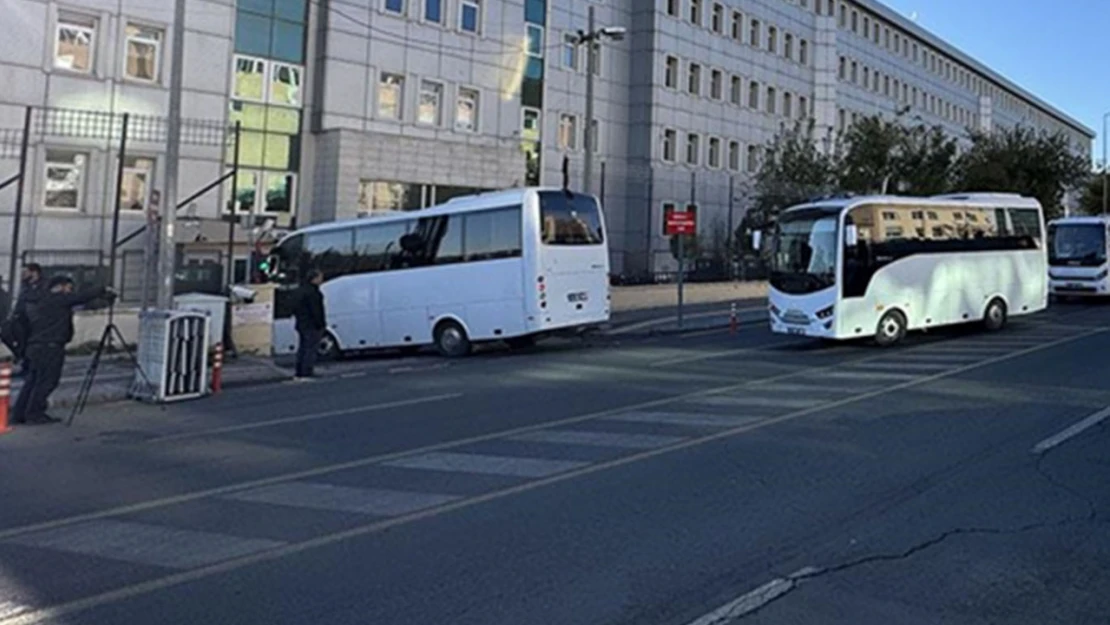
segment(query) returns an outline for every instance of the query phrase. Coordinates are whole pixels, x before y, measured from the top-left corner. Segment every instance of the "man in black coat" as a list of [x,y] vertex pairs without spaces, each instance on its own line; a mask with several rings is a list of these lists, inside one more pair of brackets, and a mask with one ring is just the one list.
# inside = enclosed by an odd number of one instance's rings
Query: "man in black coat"
[[35,263],[29,263],[23,267],[21,278],[21,285],[16,303],[9,316],[4,317],[3,322],[2,337],[4,342],[9,348],[15,360],[21,362],[21,369],[17,375],[24,376],[28,374],[30,369],[30,364],[25,352],[29,331],[29,324],[26,313],[28,306],[33,304],[39,300],[45,292],[42,267]]
[[294,313],[299,342],[297,353],[295,379],[300,380],[311,379],[314,375],[314,368],[320,343],[327,325],[323,294],[319,288],[324,279],[322,272],[314,270],[309,273],[307,282],[300,288],[296,300]]
[[110,289],[98,288],[75,294],[73,280],[62,275],[51,280],[48,289],[33,301],[27,302],[25,312],[29,330],[25,348],[26,356],[30,363],[30,371],[13,409],[13,422],[35,424],[49,423],[58,421],[46,414],[49,396],[57,387],[60,381],[65,359],[65,348],[74,336],[73,309],[97,299],[115,296]]

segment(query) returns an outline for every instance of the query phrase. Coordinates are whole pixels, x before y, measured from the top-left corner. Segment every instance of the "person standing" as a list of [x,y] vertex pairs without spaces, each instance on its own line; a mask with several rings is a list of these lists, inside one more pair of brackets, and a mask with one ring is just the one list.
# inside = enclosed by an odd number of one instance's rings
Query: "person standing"
[[29,334],[29,322],[27,316],[27,308],[37,303],[44,293],[43,284],[43,272],[41,266],[36,263],[24,264],[21,275],[21,284],[15,306],[10,317],[6,317],[5,340],[13,354],[13,358],[20,362],[21,369],[16,375],[22,377],[28,375],[30,370],[30,362],[26,355],[26,347]]
[[73,308],[103,297],[115,297],[112,289],[100,288],[74,293],[74,282],[68,277],[60,276],[50,280],[49,288],[34,301],[27,302],[25,312],[29,330],[25,346],[26,357],[30,364],[30,370],[13,409],[13,422],[35,424],[49,423],[59,421],[46,414],[49,396],[57,387],[60,381],[65,359],[65,348],[74,336]]
[[323,296],[320,287],[324,280],[323,272],[313,269],[308,275],[308,281],[300,288],[296,298],[296,303],[294,312],[298,342],[295,377],[296,380],[305,380],[314,377],[314,370],[319,346],[326,328],[326,315]]

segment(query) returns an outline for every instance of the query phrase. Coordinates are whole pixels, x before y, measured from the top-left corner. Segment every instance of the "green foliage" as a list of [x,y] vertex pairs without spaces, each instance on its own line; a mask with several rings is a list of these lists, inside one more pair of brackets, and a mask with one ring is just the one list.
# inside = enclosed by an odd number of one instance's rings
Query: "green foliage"
[[907,124],[901,115],[889,120],[877,115],[858,120],[842,137],[842,153],[839,161],[838,174],[839,187],[845,191],[860,194],[894,193],[908,195],[932,195],[950,191],[957,154],[957,140],[948,136],[940,126],[928,127],[921,123]]
[[812,121],[807,124],[798,123],[791,127],[784,128],[765,148],[764,157],[755,178],[755,202],[745,219],[754,227],[759,227],[771,221],[782,209],[832,192],[836,185],[834,158],[819,148],[814,133],[815,126]]
[[[1103,212],[1103,189],[1105,172],[1098,172],[1090,176],[1082,186],[1080,193],[1078,211],[1080,214],[1089,215],[1101,215]],[[1104,181],[1110,184],[1110,179]]]

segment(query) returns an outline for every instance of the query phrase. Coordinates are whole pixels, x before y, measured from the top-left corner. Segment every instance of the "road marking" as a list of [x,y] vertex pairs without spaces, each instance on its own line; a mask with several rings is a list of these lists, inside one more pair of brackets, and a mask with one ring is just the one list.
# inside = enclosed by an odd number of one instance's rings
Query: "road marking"
[[10,544],[93,556],[131,563],[179,569],[191,569],[238,558],[257,552],[269,550],[286,544],[277,541],[230,536],[222,534],[111,520],[100,520],[63,528],[15,537],[4,542]]
[[232,494],[223,498],[239,501],[292,507],[357,513],[388,517],[401,515],[444,504],[462,498],[458,496],[419,492],[358,488],[311,482],[290,482]]
[[952,363],[940,363],[936,362],[926,363],[904,362],[887,362],[877,361],[853,365],[853,368],[860,369],[898,372],[899,371],[911,372],[915,371],[920,372],[926,372],[942,370],[952,366]]
[[691,400],[691,403],[696,403],[717,406],[736,406],[797,409],[809,407],[825,403],[828,399],[815,398],[769,397],[751,396],[720,395]]
[[158,443],[200,438],[221,434],[246,431],[295,423],[317,420],[366,412],[371,412],[447,400],[462,397],[462,393],[453,393],[355,407],[284,418],[280,418],[212,429],[157,437],[148,440],[147,443]]
[[435,452],[380,463],[384,466],[397,468],[496,475],[529,478],[540,478],[566,472],[590,464],[583,462],[523,457],[501,456],[464,453]]
[[[677,323],[677,315],[655,318],[635,323],[619,328],[608,333],[611,335],[623,335],[654,326],[661,325],[668,323]],[[689,314],[682,316],[685,320],[706,318],[717,316],[728,316],[731,312],[731,307],[720,310]],[[737,314],[757,312],[766,312],[767,308],[764,305],[759,307],[750,307],[736,310]]]
[[[0,621],[0,625],[30,625],[59,619],[66,615],[125,600],[262,563],[272,561],[427,519],[600,472],[779,424],[790,422],[815,413],[902,391],[909,388],[1017,358],[1105,332],[1110,328],[1098,328],[1018,351],[1005,354],[943,372],[834,401],[827,404],[748,424],[702,437],[688,439],[676,444],[582,467],[578,469],[449,503],[442,506],[346,529],[248,556],[119,588]],[[60,524],[63,519],[38,525]],[[530,429],[542,429],[551,425],[544,425]],[[567,421],[585,420],[579,417]],[[658,406],[663,400],[656,400]],[[144,504],[129,506],[135,508]]]
[[907,358],[901,359],[905,362],[935,362],[940,361],[952,365],[973,361],[981,357],[981,355],[971,354],[951,354],[941,353],[937,354],[921,353],[915,354],[907,354]]
[[941,343],[928,346],[928,352],[944,354],[957,354],[982,355],[986,352],[996,352],[1005,351],[1009,348],[1005,346],[992,347],[986,346],[973,346],[956,343],[951,344]]
[[795,572],[784,578],[777,578],[721,606],[715,610],[693,621],[688,625],[723,625],[741,618],[756,611],[785,594],[793,590],[800,583],[800,579],[813,573],[816,569],[808,567]]
[[546,430],[510,436],[506,440],[529,442],[637,449],[649,449],[669,445],[681,441],[683,437],[630,433],[622,433],[570,430]]
[[1110,418],[1110,406],[1089,416],[1058,433],[1036,444],[1031,451],[1035,454],[1042,454],[1064,443],[1074,437]]
[[603,418],[607,420],[625,422],[695,426],[702,426],[722,428],[730,428],[753,422],[759,421],[761,417],[738,416],[706,413],[654,412],[630,412]]
[[759,392],[770,392],[786,394],[802,394],[811,393],[815,394],[826,393],[845,393],[849,394],[857,392],[857,390],[842,386],[833,386],[817,384],[792,384],[785,383],[781,384],[768,384],[759,386]]
[[824,377],[847,380],[878,381],[892,381],[911,380],[920,376],[917,374],[868,371],[854,371],[843,370],[826,373]]

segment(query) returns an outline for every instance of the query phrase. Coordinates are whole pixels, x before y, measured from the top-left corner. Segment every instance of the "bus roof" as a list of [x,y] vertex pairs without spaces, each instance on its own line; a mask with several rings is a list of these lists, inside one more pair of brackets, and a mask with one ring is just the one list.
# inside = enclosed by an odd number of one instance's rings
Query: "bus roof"
[[915,196],[877,195],[829,198],[791,207],[782,212],[784,213],[815,209],[838,213],[858,206],[870,204],[909,205],[927,207],[949,207],[965,205],[994,207],[999,206],[1029,208],[1041,208],[1036,199],[1010,193],[963,193],[923,197]]
[[563,189],[554,187],[523,187],[501,190],[497,190],[476,194],[457,197],[438,205],[417,211],[389,211],[361,217],[311,225],[298,229],[293,233],[319,232],[356,226],[360,224],[380,224],[411,220],[417,218],[432,217],[500,207],[521,203],[527,191],[563,191]]
[[1097,215],[1093,216],[1087,215],[1080,215],[1076,216],[1069,216],[1058,218],[1049,222],[1049,225],[1105,225],[1110,224],[1110,216],[1104,215]]

